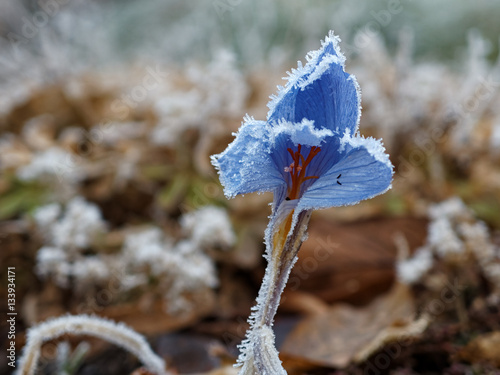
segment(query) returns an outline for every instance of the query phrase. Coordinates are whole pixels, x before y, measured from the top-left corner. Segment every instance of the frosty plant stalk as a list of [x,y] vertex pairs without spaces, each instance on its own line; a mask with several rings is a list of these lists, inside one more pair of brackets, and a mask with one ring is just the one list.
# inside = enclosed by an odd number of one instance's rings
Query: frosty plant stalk
[[331,31],[319,50],[310,52],[305,67],[298,61],[298,67],[288,74],[286,86],[278,88],[278,94],[270,98],[267,121],[259,121],[247,116],[232,143],[220,154],[212,156],[212,162],[218,170],[225,194],[229,198],[246,193],[272,191],[274,196],[270,221],[265,233],[266,252],[265,257],[268,263],[262,285],[249,321],[251,325],[246,338],[240,346],[241,353],[238,361],[241,366],[240,374],[249,375],[257,374],[266,375],[287,374],[281,365],[275,345],[272,326],[282,293],[305,235],[312,210],[336,206],[351,205],[387,191],[391,185],[393,168],[382,144],[379,140],[361,137],[358,130],[360,115],[360,91],[355,77],[344,71],[345,58],[339,47],[339,39]]

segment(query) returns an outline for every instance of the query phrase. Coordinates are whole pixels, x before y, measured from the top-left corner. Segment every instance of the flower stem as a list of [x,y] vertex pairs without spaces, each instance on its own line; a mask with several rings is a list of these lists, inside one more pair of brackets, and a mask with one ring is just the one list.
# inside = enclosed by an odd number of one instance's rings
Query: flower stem
[[242,353],[239,361],[244,365],[239,375],[256,374],[286,374],[279,361],[278,353],[274,345],[274,336],[272,332],[272,327],[282,294],[285,287],[291,270],[297,258],[297,254],[304,239],[311,211],[303,211],[298,215],[296,224],[292,226],[293,210],[286,219],[281,222],[273,232],[272,251],[269,252],[269,262],[266,268],[265,275],[257,299],[258,303],[250,319],[251,327],[247,334],[247,339],[241,344]]
[[[268,283],[268,285],[263,285],[261,288],[267,297],[266,299],[267,303],[264,309],[262,309],[263,313],[261,323],[268,326],[272,326],[280,301],[282,293],[286,285],[290,273],[297,258],[297,254],[303,241],[304,236],[310,216],[310,212],[304,211],[299,216],[297,224],[288,232],[284,243],[282,249],[273,249],[271,260],[266,269],[266,273],[270,273],[270,278],[273,282]],[[278,254],[275,259],[274,253]]]

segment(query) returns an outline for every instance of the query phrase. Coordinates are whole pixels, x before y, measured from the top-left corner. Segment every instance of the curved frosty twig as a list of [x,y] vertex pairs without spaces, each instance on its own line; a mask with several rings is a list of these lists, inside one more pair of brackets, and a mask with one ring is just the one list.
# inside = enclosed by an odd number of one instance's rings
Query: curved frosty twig
[[88,335],[103,339],[119,346],[129,351],[138,357],[141,362],[151,371],[158,375],[166,375],[170,374],[165,370],[165,362],[152,351],[144,337],[123,324],[114,322],[109,320],[94,316],[84,315],[79,315],[73,316],[69,315],[52,319],[30,328],[27,334],[27,341],[15,375],[34,375],[37,363],[39,359],[41,347],[44,342],[51,340],[65,334]]

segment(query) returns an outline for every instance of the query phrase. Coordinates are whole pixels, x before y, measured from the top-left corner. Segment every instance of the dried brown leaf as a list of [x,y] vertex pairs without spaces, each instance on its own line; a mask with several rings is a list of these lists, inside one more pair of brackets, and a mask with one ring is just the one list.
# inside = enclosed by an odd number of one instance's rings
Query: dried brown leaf
[[414,249],[423,244],[426,238],[427,224],[425,220],[410,218],[400,218],[396,219],[377,219],[347,224],[335,224],[322,219],[311,221],[308,240],[304,242],[299,253],[299,258],[291,273],[286,291],[298,291],[310,293],[328,303],[339,301],[346,301],[358,304],[367,303],[379,294],[387,291],[391,286],[394,280],[394,264],[396,259],[397,251],[394,239],[396,234],[403,236],[406,240],[410,249]]
[[347,305],[336,305],[324,314],[305,318],[286,339],[281,351],[285,356],[308,359],[315,364],[342,368],[355,361],[363,360],[383,345],[400,338],[421,333],[426,327],[426,321],[414,321],[415,309],[414,302],[410,292],[406,286],[398,284],[387,295],[378,298],[368,305],[358,309]]

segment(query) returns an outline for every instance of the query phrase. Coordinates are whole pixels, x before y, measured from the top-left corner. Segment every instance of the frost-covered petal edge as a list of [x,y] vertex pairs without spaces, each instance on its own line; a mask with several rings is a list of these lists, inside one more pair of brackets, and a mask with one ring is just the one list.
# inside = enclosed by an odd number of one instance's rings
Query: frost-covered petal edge
[[[282,78],[287,81],[284,87],[278,85],[278,94],[269,96],[271,100],[267,105],[269,109],[268,118],[273,111],[276,105],[289,90],[295,86],[303,84],[304,80],[303,77],[311,75],[318,65],[320,58],[324,57],[325,53],[335,54],[339,60],[340,65],[344,68],[346,58],[341,51],[339,46],[340,38],[330,31],[328,36],[321,43],[322,47],[318,50],[309,51],[306,57],[307,62],[305,66],[303,66],[301,61],[297,62],[297,68],[292,68],[291,72],[287,72],[288,76]],[[331,52],[326,51],[328,47],[331,47]]]
[[259,192],[272,191],[279,186],[285,183],[281,172],[277,170],[276,166],[270,157],[269,138],[269,129],[265,121],[257,121],[252,118],[247,116],[244,122],[237,133],[233,134],[236,138],[222,153],[211,156],[211,161],[218,171],[221,182],[224,188],[224,193],[228,198],[232,198],[239,194],[244,194],[254,192]]
[[[322,47],[318,50],[310,51],[306,56],[307,62],[304,67],[301,61],[297,61],[297,68],[288,72],[288,77],[283,77],[287,82],[285,86],[278,86],[278,93],[270,96],[270,101],[267,105],[269,109],[267,119],[271,121],[284,117],[291,121],[298,122],[303,121],[301,116],[296,117],[286,112],[293,111],[303,112],[299,107],[304,104],[304,90],[311,89],[314,84],[328,76],[338,79],[342,76],[332,73],[338,69],[345,75],[345,83],[350,82],[353,86],[344,85],[344,87],[335,86],[327,90],[332,97],[332,101],[328,100],[328,95],[322,105],[329,114],[339,111],[335,107],[345,101],[349,102],[350,95],[355,94],[352,102],[354,106],[352,112],[355,112],[355,118],[342,120],[337,118],[333,127],[329,124],[315,124],[319,127],[328,127],[341,133],[346,129],[350,129],[353,133],[357,133],[361,114],[361,91],[358,83],[354,75],[345,72],[345,57],[342,53],[339,46],[340,38],[331,31],[322,43]],[[309,116],[304,116],[310,120],[314,119]]]
[[339,162],[333,165],[330,169],[311,185],[301,198],[297,207],[298,212],[305,210],[357,204],[362,200],[372,198],[377,195],[384,193],[391,188],[393,172],[393,167],[381,142],[372,138],[364,138],[359,136],[351,137],[347,133],[342,139],[342,144],[345,155]]

